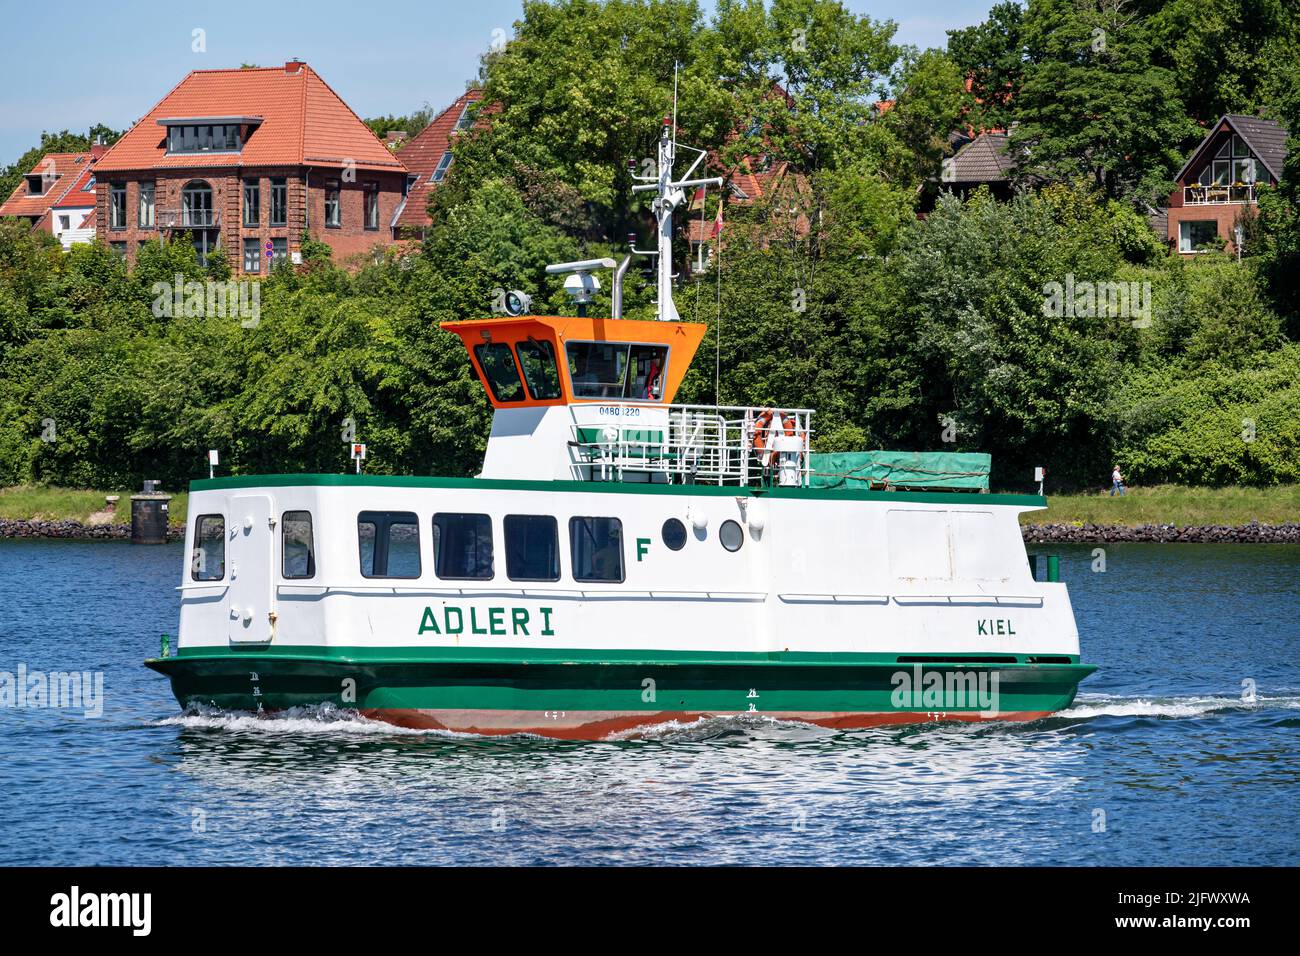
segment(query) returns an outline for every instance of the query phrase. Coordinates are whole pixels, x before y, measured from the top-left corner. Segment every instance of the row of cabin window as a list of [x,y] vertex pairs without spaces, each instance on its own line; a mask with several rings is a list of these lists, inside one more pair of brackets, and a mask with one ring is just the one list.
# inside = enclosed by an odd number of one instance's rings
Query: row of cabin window
[[[361,574],[367,578],[420,578],[419,518],[412,512],[368,512],[358,515],[358,543]],[[439,513],[432,520],[436,577],[445,580],[492,580],[495,576],[495,559],[491,517],[481,514]],[[514,581],[556,581],[561,579],[557,519],[546,515],[510,515],[503,518],[507,577]],[[568,522],[573,580],[594,583],[621,583],[624,579],[621,520],[607,517],[574,517]],[[289,580],[313,578],[315,574],[314,544],[311,513],[306,511],[287,511],[282,516],[282,576]],[[219,581],[225,577],[225,523],[223,515],[201,515],[196,520],[191,576],[195,581]]]
[[[660,345],[592,342],[568,342],[566,348],[570,379],[575,397],[582,398],[658,401],[662,398],[668,348]],[[560,399],[561,393],[556,357],[551,342],[530,339],[519,343],[514,350],[508,343],[486,343],[474,347],[475,355],[496,400],[500,402],[521,401],[530,396],[535,400]]]

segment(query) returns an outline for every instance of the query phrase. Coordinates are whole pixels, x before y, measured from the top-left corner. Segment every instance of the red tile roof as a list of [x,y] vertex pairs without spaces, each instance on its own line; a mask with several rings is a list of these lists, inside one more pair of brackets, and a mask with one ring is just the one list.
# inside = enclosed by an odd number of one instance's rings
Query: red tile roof
[[74,177],[58,199],[51,205],[51,209],[95,207],[95,193],[93,187],[88,190],[84,188],[94,180],[94,165],[87,163],[79,176]]
[[[317,73],[304,63],[292,63],[281,67],[192,71],[104,154],[97,166],[102,172],[177,167],[308,165],[342,168],[349,160],[360,170],[402,170],[403,165]],[[240,153],[207,153],[168,155],[165,148],[166,130],[157,120],[170,118],[254,116],[262,121],[247,137]]]
[[[90,170],[91,152],[81,153],[47,153],[26,175],[43,172],[48,162],[53,162],[55,181],[41,196],[30,195],[25,177],[17,186],[6,202],[0,205],[0,216],[18,216],[41,217],[61,201]],[[93,199],[84,205],[94,205]]]
[[[405,164],[409,172],[418,177],[409,191],[403,208],[395,223],[399,228],[422,229],[430,224],[427,209],[429,194],[438,185],[430,182],[430,178],[451,146],[456,127],[467,106],[482,100],[482,90],[474,89],[463,94],[433,120],[429,126],[399,148],[396,154]],[[475,121],[476,127],[487,121],[481,114]]]

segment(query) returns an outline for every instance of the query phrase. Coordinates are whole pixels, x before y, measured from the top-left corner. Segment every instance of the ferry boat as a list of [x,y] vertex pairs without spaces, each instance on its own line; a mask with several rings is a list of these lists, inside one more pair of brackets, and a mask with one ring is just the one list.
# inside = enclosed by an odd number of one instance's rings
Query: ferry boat
[[[633,257],[553,265],[577,305],[577,316],[533,316],[518,295],[509,314],[443,325],[459,338],[495,412],[481,474],[473,478],[314,474],[214,478],[191,482],[177,649],[145,663],[166,676],[180,705],[266,712],[332,704],[397,725],[485,735],[524,733],[581,740],[640,733],[657,725],[744,714],[838,728],[935,721],[1035,720],[1067,707],[1093,666],[1081,663],[1077,629],[1065,584],[1034,579],[1017,516],[1047,504],[1040,495],[816,488],[810,463],[813,411],[673,404],[706,327],[679,319],[673,300],[672,216],[690,191],[722,180],[672,176],[678,146],[667,122],[659,136],[657,176],[637,177],[634,190],[653,193],[658,232],[657,260],[656,320],[622,318],[622,280]],[[613,268],[611,317],[587,316],[601,271]]]

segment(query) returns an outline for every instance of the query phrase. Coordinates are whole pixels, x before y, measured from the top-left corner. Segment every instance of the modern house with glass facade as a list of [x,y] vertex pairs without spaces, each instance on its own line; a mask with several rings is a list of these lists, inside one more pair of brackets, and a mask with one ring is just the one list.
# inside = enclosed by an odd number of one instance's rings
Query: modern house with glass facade
[[192,71],[96,163],[96,221],[101,238],[132,263],[139,247],[152,238],[192,241],[202,262],[224,254],[236,274],[263,274],[277,261],[299,262],[303,234],[328,244],[339,261],[391,243],[406,184],[407,169],[307,64],[294,60],[281,67]]

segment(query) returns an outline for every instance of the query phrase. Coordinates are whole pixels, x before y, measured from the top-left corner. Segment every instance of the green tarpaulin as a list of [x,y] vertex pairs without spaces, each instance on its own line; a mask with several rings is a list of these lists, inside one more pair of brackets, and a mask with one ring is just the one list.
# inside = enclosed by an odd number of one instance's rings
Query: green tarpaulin
[[988,492],[991,455],[981,453],[908,452],[864,451],[810,455],[811,486],[817,488],[861,490],[889,488],[905,488],[974,491]]

